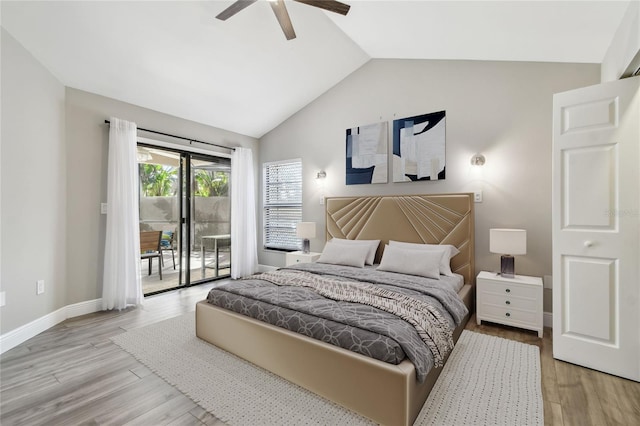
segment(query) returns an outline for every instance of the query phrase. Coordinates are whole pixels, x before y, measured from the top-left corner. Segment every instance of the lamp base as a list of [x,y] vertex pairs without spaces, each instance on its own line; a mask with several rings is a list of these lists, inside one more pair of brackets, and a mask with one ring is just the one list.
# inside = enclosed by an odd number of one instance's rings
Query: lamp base
[[513,256],[509,255],[501,255],[501,276],[508,278],[514,278],[515,274],[515,260]]
[[310,253],[310,240],[308,239],[303,239],[303,253],[307,254]]

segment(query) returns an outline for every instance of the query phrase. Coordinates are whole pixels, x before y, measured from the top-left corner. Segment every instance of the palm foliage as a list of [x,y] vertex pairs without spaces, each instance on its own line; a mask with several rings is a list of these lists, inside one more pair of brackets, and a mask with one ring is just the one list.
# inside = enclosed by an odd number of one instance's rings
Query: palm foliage
[[172,196],[176,194],[177,186],[177,168],[170,166],[165,166],[157,164],[146,164],[140,163],[139,166],[141,191],[143,196],[151,197],[152,196]]
[[[176,195],[178,187],[177,179],[178,171],[176,167],[153,164],[139,163],[139,169],[141,193],[144,197],[165,196],[172,196]],[[217,171],[213,171],[200,169],[196,169],[194,173],[195,184],[194,192],[196,196],[205,197],[228,196],[228,173]]]
[[195,195],[203,197],[228,196],[228,174],[224,172],[204,170],[199,169],[195,171],[195,180],[196,182]]

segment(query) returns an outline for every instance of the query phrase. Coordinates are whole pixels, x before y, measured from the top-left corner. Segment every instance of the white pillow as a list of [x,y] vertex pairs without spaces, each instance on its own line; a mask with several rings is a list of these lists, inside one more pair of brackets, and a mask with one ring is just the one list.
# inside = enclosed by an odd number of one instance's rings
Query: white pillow
[[450,265],[451,258],[461,252],[453,245],[421,244],[392,241],[389,241],[390,245],[402,248],[415,250],[430,251],[437,251],[443,253],[439,268],[440,274],[447,276],[455,276],[451,270]]
[[380,264],[377,269],[383,271],[387,271],[420,276],[429,278],[440,279],[439,267],[443,252],[439,251],[428,251],[407,249],[396,246],[386,245],[383,254]]
[[369,265],[373,265],[375,257],[380,241],[381,240],[350,240],[346,239],[332,238],[331,242],[339,244],[348,245],[366,245],[370,248],[366,259],[365,264]]
[[353,266],[363,268],[369,251],[369,245],[347,245],[336,243],[329,241],[326,244],[320,257],[316,262],[349,266]]

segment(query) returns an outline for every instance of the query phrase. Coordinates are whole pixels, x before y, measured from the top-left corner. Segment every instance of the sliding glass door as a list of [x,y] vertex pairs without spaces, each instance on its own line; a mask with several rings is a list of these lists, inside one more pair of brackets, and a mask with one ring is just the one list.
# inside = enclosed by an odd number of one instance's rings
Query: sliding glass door
[[192,154],[185,154],[184,160],[187,165],[185,171],[188,175],[189,188],[184,192],[184,196],[185,222],[182,231],[190,236],[189,240],[190,255],[185,255],[185,259],[189,262],[185,266],[189,282],[194,283],[209,280],[230,275],[230,218],[231,212],[229,182],[231,168],[230,159]]
[[230,203],[229,182],[231,166],[229,158],[187,152],[139,144],[138,157],[140,176],[140,222],[141,238],[160,238],[157,252],[161,255],[156,257],[147,246],[141,255],[143,291],[145,295],[204,282],[230,275]]

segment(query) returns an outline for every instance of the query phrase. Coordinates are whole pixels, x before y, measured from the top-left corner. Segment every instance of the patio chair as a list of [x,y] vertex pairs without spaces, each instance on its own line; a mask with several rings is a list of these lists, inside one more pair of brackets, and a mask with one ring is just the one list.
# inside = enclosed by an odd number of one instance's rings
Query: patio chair
[[[177,230],[172,231],[168,231],[164,230],[162,234],[161,247],[160,245],[161,253],[169,250],[171,251],[173,263],[173,269],[176,269],[175,259],[174,246],[174,240]],[[163,263],[165,258],[161,257]]]
[[150,276],[152,269],[152,262],[153,258],[158,258],[158,270],[161,281],[162,279],[162,258],[161,245],[162,231],[140,231],[140,242],[141,260],[148,259],[148,273]]

